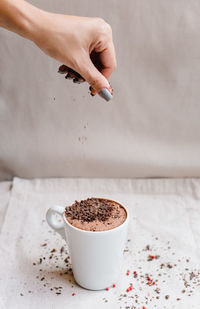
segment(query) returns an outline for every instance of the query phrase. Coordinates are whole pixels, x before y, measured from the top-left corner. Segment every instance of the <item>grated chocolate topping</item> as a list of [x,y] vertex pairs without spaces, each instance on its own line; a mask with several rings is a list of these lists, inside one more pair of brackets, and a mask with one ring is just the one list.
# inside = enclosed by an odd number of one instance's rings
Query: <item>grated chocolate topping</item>
[[109,219],[112,215],[113,210],[115,205],[117,204],[113,202],[105,199],[95,198],[87,198],[89,199],[79,201],[75,201],[75,203],[70,206],[65,207],[65,215],[73,220],[75,219],[79,220],[83,222],[91,222],[95,220],[101,221],[105,221]]

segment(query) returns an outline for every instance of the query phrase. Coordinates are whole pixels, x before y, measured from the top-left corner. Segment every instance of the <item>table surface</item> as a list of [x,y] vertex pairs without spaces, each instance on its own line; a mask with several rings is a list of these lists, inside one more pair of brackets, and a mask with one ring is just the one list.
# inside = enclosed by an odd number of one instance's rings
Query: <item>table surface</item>
[[[27,180],[16,178],[11,182],[0,182],[0,222],[1,226],[0,243],[1,254],[0,259],[1,266],[0,275],[0,309],[47,308],[62,308],[66,305],[68,309],[81,308],[86,309],[99,308],[153,308],[199,308],[200,294],[200,180],[196,179],[68,179],[41,179]],[[67,244],[55,233],[48,226],[45,219],[46,209],[55,204],[68,205],[74,201],[92,196],[105,197],[117,200],[128,207],[130,214],[130,220],[127,243],[124,252],[124,263],[119,281],[114,283],[116,287],[110,287],[109,291],[92,291],[84,290],[75,283],[70,268],[70,262],[66,259],[68,255]],[[133,287],[132,291],[126,292],[131,283]]]

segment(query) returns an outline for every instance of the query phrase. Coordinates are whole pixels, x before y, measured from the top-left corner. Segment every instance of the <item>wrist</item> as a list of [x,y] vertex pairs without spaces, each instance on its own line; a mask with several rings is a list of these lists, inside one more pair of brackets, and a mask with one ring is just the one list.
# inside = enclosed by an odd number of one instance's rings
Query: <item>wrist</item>
[[10,0],[0,0],[2,1],[0,7],[1,12],[0,19],[0,26],[1,26],[22,36],[28,39],[33,40],[36,34],[39,30],[39,23],[42,19],[41,15],[46,13],[45,12],[24,1],[25,0],[18,0],[14,1]]
[[23,36],[30,40],[34,42],[37,41],[38,36],[40,36],[46,19],[46,16],[48,16],[48,12],[42,10],[35,7],[31,5],[29,9],[27,10],[26,11],[24,16],[23,27],[24,34]]

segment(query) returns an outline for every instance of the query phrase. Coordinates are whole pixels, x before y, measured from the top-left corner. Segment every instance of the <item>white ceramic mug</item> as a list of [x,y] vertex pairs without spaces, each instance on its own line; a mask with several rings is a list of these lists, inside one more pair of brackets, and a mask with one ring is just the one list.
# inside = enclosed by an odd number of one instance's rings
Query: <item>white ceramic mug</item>
[[[72,265],[73,272],[76,282],[81,286],[87,289],[96,290],[104,289],[110,286],[116,282],[120,274],[123,256],[123,251],[125,246],[129,216],[126,208],[118,203],[121,206],[126,210],[127,217],[123,224],[110,230],[102,231],[88,231],[77,228],[71,225],[66,219],[64,213],[66,208],[56,205],[51,208],[49,208],[46,214],[46,218],[49,225],[65,239],[68,244]],[[55,213],[61,216],[62,220],[60,221],[55,218]]]

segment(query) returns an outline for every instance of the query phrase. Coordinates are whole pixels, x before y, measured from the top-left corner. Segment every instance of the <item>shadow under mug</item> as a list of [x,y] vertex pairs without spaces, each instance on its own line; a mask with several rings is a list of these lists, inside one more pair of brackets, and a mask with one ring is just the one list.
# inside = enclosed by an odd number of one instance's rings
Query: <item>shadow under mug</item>
[[[92,290],[100,290],[110,286],[117,281],[120,275],[123,257],[123,251],[125,246],[129,216],[127,209],[119,203],[108,199],[105,199],[116,203],[125,209],[127,216],[125,221],[120,225],[110,230],[102,231],[88,231],[77,228],[71,225],[67,220],[65,216],[65,208],[61,206],[56,205],[48,209],[46,216],[47,223],[66,240],[69,249],[74,277],[77,283],[84,288]],[[61,215],[61,221],[56,218],[55,214]]]

